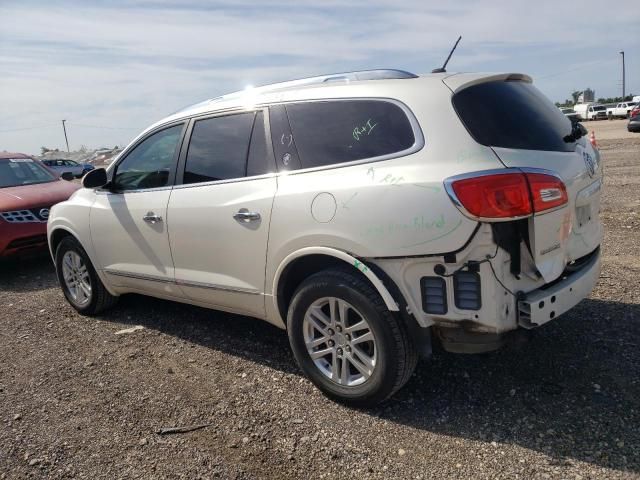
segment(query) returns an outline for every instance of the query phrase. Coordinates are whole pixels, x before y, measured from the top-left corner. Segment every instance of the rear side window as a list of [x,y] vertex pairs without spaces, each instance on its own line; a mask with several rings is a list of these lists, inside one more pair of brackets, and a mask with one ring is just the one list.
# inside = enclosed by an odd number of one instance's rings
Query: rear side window
[[518,81],[497,81],[479,84],[466,88],[453,96],[453,105],[463,123],[471,135],[478,143],[488,146],[519,149],[551,151],[573,151],[576,143],[566,142],[562,139],[571,133],[571,122],[537,89],[529,83]]
[[404,111],[398,106],[387,101],[367,100],[350,100],[344,101],[310,102],[285,105],[293,135],[293,139],[299,155],[302,168],[317,167],[393,154],[409,149],[415,144],[415,138],[411,124]]
[[[225,180],[245,177],[247,173],[247,162],[250,151],[250,142],[256,116],[256,112],[243,113],[195,121],[188,150],[184,174],[184,183],[193,183]],[[253,170],[260,170],[264,167],[252,161]],[[258,120],[263,124],[258,127],[264,129],[264,123],[261,114]],[[252,157],[257,159],[258,152]]]

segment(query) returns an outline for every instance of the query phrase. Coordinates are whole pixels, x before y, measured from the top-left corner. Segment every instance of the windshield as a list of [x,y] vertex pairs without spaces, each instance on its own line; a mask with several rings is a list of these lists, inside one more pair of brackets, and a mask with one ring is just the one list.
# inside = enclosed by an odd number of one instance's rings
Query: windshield
[[604,106],[595,106],[591,108],[594,110],[592,111],[601,111],[606,110],[606,107]]
[[35,161],[31,159],[10,159],[6,160],[0,160],[0,188],[42,183],[56,180],[55,176]]
[[471,135],[478,143],[488,146],[519,149],[550,151],[575,151],[575,142],[564,140],[572,131],[572,122],[532,84],[520,81],[490,81],[465,88],[453,96],[453,104],[457,113]]

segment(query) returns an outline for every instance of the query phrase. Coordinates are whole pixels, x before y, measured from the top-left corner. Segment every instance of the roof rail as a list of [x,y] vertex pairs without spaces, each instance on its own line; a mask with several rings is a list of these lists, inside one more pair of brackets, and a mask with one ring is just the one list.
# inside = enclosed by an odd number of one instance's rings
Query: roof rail
[[405,79],[418,78],[418,75],[406,71],[395,69],[375,69],[322,75],[277,83],[256,87],[250,87],[244,90],[238,91],[206,100],[186,107],[175,112],[171,115],[212,103],[244,96],[249,92],[253,95],[287,89],[325,83],[375,80],[392,79]]
[[[378,69],[376,70],[368,70],[329,74],[266,85],[249,89],[253,94],[257,94],[298,87],[325,83],[390,79],[402,79],[419,78],[416,74],[401,70],[389,69]],[[212,100],[227,99],[246,94],[248,90],[244,90],[225,95]]]

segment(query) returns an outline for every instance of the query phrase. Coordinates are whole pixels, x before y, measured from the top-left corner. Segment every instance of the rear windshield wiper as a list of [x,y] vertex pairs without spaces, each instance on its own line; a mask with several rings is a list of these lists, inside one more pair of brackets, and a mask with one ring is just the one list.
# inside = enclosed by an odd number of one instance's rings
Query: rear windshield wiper
[[572,143],[576,141],[587,133],[587,131],[580,123],[575,123],[572,128],[571,133],[563,137],[563,140],[567,143]]

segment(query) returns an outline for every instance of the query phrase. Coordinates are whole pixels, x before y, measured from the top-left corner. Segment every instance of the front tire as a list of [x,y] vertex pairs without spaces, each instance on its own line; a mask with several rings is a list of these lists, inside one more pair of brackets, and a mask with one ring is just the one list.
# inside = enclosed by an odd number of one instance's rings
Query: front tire
[[321,271],[311,276],[302,283],[295,293],[287,315],[288,334],[293,352],[298,364],[307,377],[330,398],[354,406],[371,406],[379,403],[390,397],[408,381],[415,368],[418,357],[415,346],[402,319],[396,314],[389,311],[378,293],[367,281],[348,269],[338,268]]
[[56,272],[60,285],[67,300],[78,312],[88,315],[95,315],[112,307],[117,302],[117,298],[108,292],[98,276],[89,258],[82,246],[74,237],[68,236],[61,241],[56,250],[55,258]]

